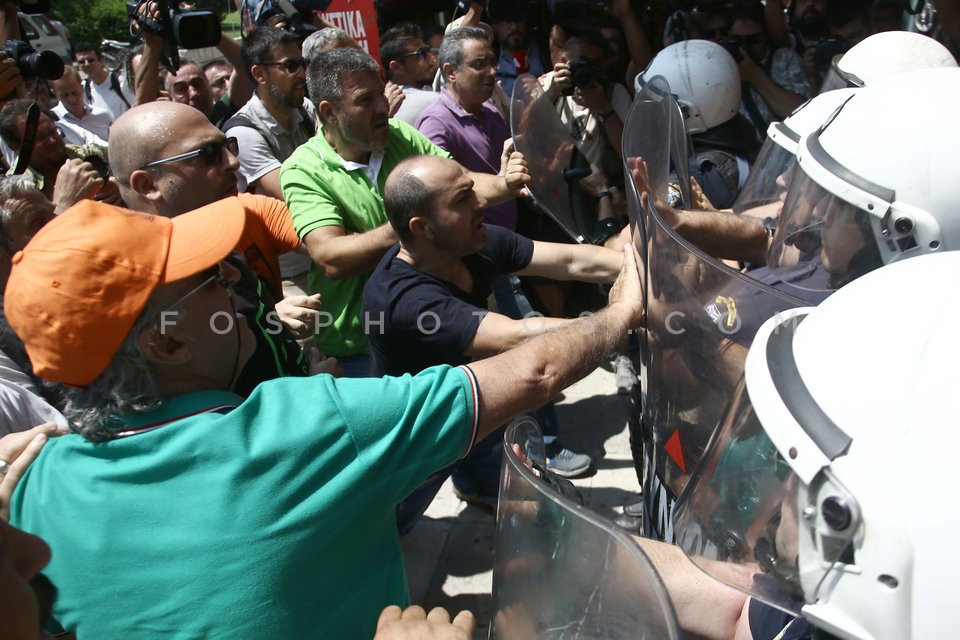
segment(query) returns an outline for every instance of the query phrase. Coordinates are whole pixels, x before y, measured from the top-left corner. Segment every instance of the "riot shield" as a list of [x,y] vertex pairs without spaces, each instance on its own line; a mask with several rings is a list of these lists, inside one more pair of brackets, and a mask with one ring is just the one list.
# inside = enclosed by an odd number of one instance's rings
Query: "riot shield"
[[596,219],[595,211],[582,203],[583,194],[574,182],[590,175],[589,165],[578,151],[573,137],[561,121],[554,104],[547,98],[536,77],[524,73],[515,81],[510,106],[510,127],[516,150],[524,154],[529,166],[532,182],[529,187],[534,203],[549,216],[574,240],[581,242],[592,232]]
[[[643,472],[644,534],[672,542],[671,507],[700,459],[742,374],[745,355],[759,326],[776,313],[809,303],[786,292],[796,290],[777,280],[778,274],[765,270],[753,271],[754,277],[745,275],[699,250],[676,233],[659,213],[653,197],[642,207],[637,184],[627,188],[628,207],[635,230],[634,238],[644,262],[645,303],[647,318],[642,339],[640,372],[642,409],[639,432],[631,435],[643,443],[641,458],[634,461]],[[628,164],[634,155],[644,155],[650,167],[649,189],[663,194],[665,169],[664,149],[669,148],[671,110],[637,100],[627,121],[638,123],[625,132],[623,147]]]
[[499,640],[566,639],[666,639],[679,637],[674,609],[658,574],[638,544],[611,523],[554,491],[516,456],[512,447],[517,444],[524,453],[542,447],[542,437],[533,420],[522,419],[506,429],[497,523],[493,577],[493,599],[496,613],[490,636]]

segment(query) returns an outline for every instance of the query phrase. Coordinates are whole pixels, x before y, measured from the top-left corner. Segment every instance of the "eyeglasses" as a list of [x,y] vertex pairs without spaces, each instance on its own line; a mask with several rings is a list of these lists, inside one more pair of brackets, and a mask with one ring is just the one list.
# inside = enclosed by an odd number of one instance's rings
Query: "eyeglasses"
[[223,140],[207,143],[198,149],[148,163],[142,168],[148,168],[159,165],[178,162],[198,157],[202,158],[206,164],[211,166],[215,165],[221,161],[223,154],[223,149],[226,148],[232,155],[237,156],[239,148],[237,139],[234,136]]
[[399,58],[402,59],[413,56],[417,56],[420,61],[424,61],[433,51],[432,47],[425,46],[418,49],[401,55]]
[[173,303],[158,311],[156,315],[160,317],[161,321],[161,331],[167,324],[164,314],[170,313],[180,306],[188,299],[212,284],[217,283],[225,289],[228,295],[232,296],[232,291],[222,271],[222,267],[219,263],[215,266],[202,273],[212,273],[209,277],[205,278],[201,283],[179,298]]
[[762,43],[764,37],[763,32],[746,35],[732,35],[732,37],[736,39],[745,47],[755,46]]
[[487,58],[479,58],[466,63],[466,66],[478,71],[483,71],[492,67],[497,67],[498,61],[491,57]]
[[309,64],[308,60],[302,58],[300,59],[291,59],[282,61],[261,63],[262,66],[278,66],[283,68],[285,72],[292,75],[301,69],[306,70]]

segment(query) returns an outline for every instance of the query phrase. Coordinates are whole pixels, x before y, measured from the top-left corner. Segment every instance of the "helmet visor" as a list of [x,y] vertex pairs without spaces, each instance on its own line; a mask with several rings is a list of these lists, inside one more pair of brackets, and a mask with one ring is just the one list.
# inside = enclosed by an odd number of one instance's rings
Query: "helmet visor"
[[871,215],[823,188],[798,167],[791,182],[768,255],[767,266],[781,274],[783,282],[797,290],[794,294],[802,296],[802,291],[829,292],[882,265],[882,260],[876,239]]
[[783,202],[797,165],[796,156],[769,137],[765,141],[743,187],[733,205],[733,212],[763,221],[769,218],[775,220],[779,217]]
[[[674,524],[678,544],[698,567],[716,579],[788,612],[798,614],[805,603],[818,601],[826,577],[850,552],[854,528],[850,526],[845,535],[828,540],[820,535],[811,519],[816,512],[818,489],[806,486],[797,476],[766,433],[756,415],[742,379],[728,411],[676,506]],[[814,481],[817,486],[824,485],[822,472]]]

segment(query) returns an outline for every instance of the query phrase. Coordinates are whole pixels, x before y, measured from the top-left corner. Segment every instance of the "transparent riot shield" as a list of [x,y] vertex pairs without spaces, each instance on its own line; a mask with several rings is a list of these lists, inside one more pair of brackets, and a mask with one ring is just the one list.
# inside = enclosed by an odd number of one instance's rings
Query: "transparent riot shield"
[[493,600],[496,613],[490,637],[501,640],[566,639],[590,640],[602,638],[611,640],[666,639],[679,637],[674,609],[660,577],[640,547],[629,536],[598,515],[564,497],[543,482],[514,454],[514,444],[534,458],[543,445],[539,430],[533,421],[521,419],[506,430],[496,535],[493,577]]
[[[643,472],[644,534],[673,542],[670,520],[673,503],[684,487],[721,418],[742,374],[745,355],[759,326],[770,317],[787,309],[810,304],[787,293],[796,289],[778,280],[777,274],[761,269],[746,275],[709,256],[677,234],[658,212],[654,197],[642,205],[636,184],[627,189],[628,207],[635,228],[634,240],[644,261],[646,320],[642,341],[640,369],[642,412],[638,433],[632,433],[633,439],[643,441],[641,459],[636,459],[638,448],[634,446],[635,462]],[[657,112],[670,121],[670,110],[657,111],[647,103],[635,102],[636,116],[628,116],[628,122],[637,122],[625,132],[623,147],[628,168],[632,157],[644,154],[650,167],[649,190],[662,193],[663,150],[670,147],[670,124],[648,115]]]
[[581,202],[584,195],[576,185],[576,181],[590,175],[589,165],[578,151],[573,137],[561,121],[554,104],[545,95],[536,77],[524,73],[515,82],[510,105],[510,126],[516,150],[524,154],[528,163],[532,179],[529,189],[537,206],[548,215],[574,240],[581,242],[592,232],[596,219],[594,210]]

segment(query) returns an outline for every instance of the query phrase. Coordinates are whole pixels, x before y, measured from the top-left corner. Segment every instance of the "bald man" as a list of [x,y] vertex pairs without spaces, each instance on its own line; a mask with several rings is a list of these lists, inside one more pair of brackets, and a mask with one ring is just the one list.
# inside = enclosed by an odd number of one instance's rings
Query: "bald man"
[[[229,139],[200,112],[192,107],[174,102],[159,101],[133,107],[116,121],[111,130],[111,166],[127,205],[131,209],[172,217],[237,194],[236,172],[239,166],[234,139]],[[302,250],[289,213],[282,201],[264,196],[239,194],[247,215],[246,226],[235,251],[243,256],[244,285],[253,304],[251,325],[259,324],[258,347],[263,347],[260,373],[250,375],[248,390],[261,380],[284,375],[301,375],[307,372],[305,357],[294,339],[311,337],[321,322],[319,296],[299,296],[283,299],[278,258],[281,253]],[[312,354],[319,371],[335,370],[334,361],[323,360],[320,354]],[[270,350],[274,348],[282,355],[271,365]],[[278,315],[267,317],[275,308]]]
[[84,97],[84,90],[79,75],[73,67],[67,66],[61,78],[52,81],[51,88],[59,103],[53,108],[53,112],[63,121],[76,125],[106,141],[108,140],[110,126],[112,122],[112,115],[104,109],[93,104],[86,104]]

